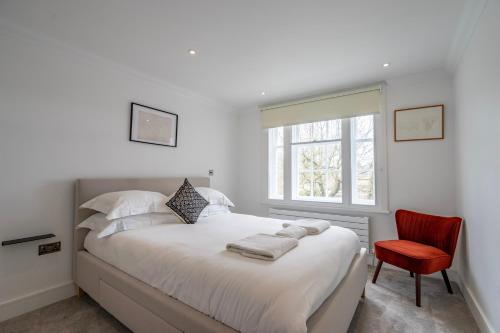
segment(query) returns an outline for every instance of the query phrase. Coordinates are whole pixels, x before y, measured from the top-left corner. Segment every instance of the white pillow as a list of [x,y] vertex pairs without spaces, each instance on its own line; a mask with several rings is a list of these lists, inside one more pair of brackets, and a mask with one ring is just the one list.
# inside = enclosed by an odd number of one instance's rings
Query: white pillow
[[228,206],[224,205],[207,205],[200,214],[200,217],[206,217],[210,216],[215,215],[230,213]]
[[205,187],[195,187],[195,190],[208,201],[210,205],[223,205],[232,207],[236,206],[231,202],[232,201],[228,198],[222,193],[214,189]]
[[156,212],[159,213],[172,213],[171,209],[166,206],[167,197],[161,193],[135,190],[126,191],[112,192],[102,194],[86,202],[79,207],[84,208],[92,209],[105,214],[108,220],[129,216]]
[[103,213],[96,213],[91,216],[79,224],[76,228],[87,228],[98,233],[97,237],[102,238],[122,231],[139,229],[161,224],[174,223],[183,223],[176,215],[168,213],[152,213],[130,216],[109,221]]

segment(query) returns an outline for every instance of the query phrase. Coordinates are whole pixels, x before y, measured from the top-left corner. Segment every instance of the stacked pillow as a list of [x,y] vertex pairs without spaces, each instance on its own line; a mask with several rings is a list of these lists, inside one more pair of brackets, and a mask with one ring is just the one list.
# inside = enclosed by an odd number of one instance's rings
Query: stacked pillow
[[229,207],[235,207],[231,200],[221,192],[211,188],[203,187],[195,187],[195,189],[209,203],[200,214],[201,217],[206,217],[214,215],[230,213]]
[[168,197],[158,192],[143,191],[135,190],[104,193],[82,204],[79,208],[85,208],[94,210],[98,212],[88,218],[78,225],[78,228],[87,228],[98,232],[98,238],[105,237],[121,231],[132,230],[167,223],[180,223],[195,224],[200,217],[206,217],[214,215],[230,213],[229,207],[235,206],[222,192],[206,187],[193,187],[186,178],[181,187],[173,194]]
[[158,192],[143,191],[135,190],[130,190],[128,191],[111,192],[102,194],[82,204],[79,208],[87,208],[106,214],[106,218],[109,220],[135,215],[150,213],[172,213],[171,210],[164,204],[169,200],[166,196]]
[[78,228],[87,228],[98,232],[97,238],[105,237],[118,232],[142,228],[155,225],[167,223],[180,223],[179,218],[166,205],[168,198],[164,195],[160,193],[147,191],[132,190],[130,191],[124,191],[104,193],[86,202],[79,207],[80,209],[85,208],[97,211],[98,213],[91,216],[78,225]]
[[167,213],[149,213],[145,214],[128,216],[110,220],[107,219],[105,214],[101,213],[96,213],[91,216],[78,225],[78,228],[87,228],[97,232],[97,238],[102,238],[123,231],[145,228],[156,225],[171,223],[182,223],[175,214]]

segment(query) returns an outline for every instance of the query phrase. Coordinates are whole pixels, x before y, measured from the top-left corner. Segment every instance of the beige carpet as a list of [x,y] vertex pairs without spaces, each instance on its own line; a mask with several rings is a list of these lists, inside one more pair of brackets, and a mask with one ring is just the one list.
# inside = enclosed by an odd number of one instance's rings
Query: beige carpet
[[471,333],[480,332],[465,301],[456,284],[452,282],[453,294],[448,294],[443,280],[439,279],[422,277],[421,309],[415,306],[415,294],[414,279],[406,272],[389,269],[382,269],[375,285],[371,283],[372,269],[367,285],[365,298],[358,306],[348,333],[369,332],[423,332],[427,333],[436,332],[458,332]]
[[[380,274],[377,284],[367,283],[365,299],[360,302],[349,330],[350,333],[359,332],[381,333],[392,332],[465,332],[470,333],[479,331],[466,304],[456,285],[453,283],[454,295],[449,295],[446,291],[443,281],[436,279],[422,278],[422,308],[417,308],[414,304],[414,281],[407,273],[398,271],[383,269]],[[7,321],[0,324],[0,333],[28,332],[53,333],[60,333],[93,332],[98,333],[131,332],[88,297],[79,298],[73,297]]]

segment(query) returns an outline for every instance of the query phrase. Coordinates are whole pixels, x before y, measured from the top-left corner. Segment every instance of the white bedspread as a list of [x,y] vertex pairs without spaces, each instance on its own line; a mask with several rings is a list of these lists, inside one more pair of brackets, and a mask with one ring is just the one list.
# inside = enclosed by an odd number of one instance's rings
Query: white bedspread
[[241,332],[273,332],[302,333],[307,332],[306,321],[331,293],[344,277],[355,255],[360,250],[359,239],[355,233],[345,228],[332,227],[319,235],[307,236],[301,239],[298,246],[274,262],[248,258],[225,250],[227,242],[240,239],[260,232],[273,234],[282,228],[283,221],[240,214],[225,214],[202,218],[195,225],[169,224],[122,232],[99,240],[94,232],[90,232],[85,241],[85,247],[89,252],[134,277],[146,283]]

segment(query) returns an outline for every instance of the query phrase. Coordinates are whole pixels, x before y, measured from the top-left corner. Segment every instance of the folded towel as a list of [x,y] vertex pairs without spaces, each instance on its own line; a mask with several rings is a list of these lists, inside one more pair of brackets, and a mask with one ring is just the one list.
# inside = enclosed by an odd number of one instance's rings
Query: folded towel
[[289,226],[285,228],[275,233],[279,236],[294,238],[299,239],[307,235],[307,231],[305,228],[298,226]]
[[284,223],[283,226],[284,228],[291,226],[298,226],[303,228],[307,230],[307,234],[310,235],[316,235],[321,233],[330,227],[330,223],[329,222],[325,220],[309,219],[302,219],[300,220],[292,221]]
[[233,242],[226,244],[226,249],[229,251],[236,252],[246,257],[272,261],[277,259],[290,250],[298,245],[298,240],[293,238],[264,234],[260,234],[262,233],[247,237],[238,241]]

